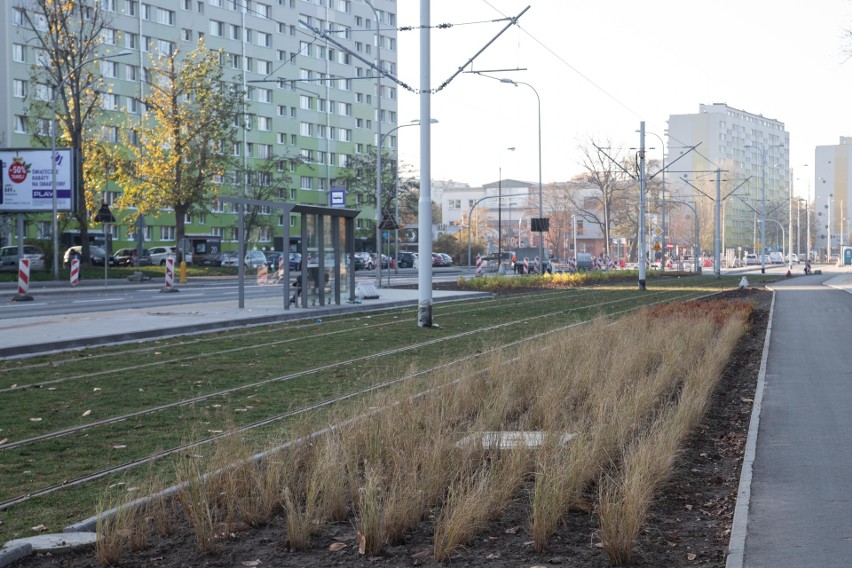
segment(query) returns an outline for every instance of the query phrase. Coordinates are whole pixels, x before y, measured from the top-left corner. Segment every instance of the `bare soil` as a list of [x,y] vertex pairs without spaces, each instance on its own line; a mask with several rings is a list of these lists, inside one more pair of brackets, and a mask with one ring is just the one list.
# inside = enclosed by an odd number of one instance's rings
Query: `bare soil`
[[[751,332],[745,335],[729,364],[702,423],[683,448],[676,469],[654,502],[629,567],[674,567],[707,566],[724,567],[744,449],[771,303],[771,292],[754,288],[727,292],[725,297],[748,299],[755,303]],[[172,537],[153,536],[149,550],[122,556],[119,566],[131,568],[224,567],[256,566],[305,567],[442,566],[431,555],[434,518],[408,534],[403,545],[383,547],[380,557],[359,556],[355,530],[350,522],[324,527],[311,538],[311,549],[291,553],[286,550],[283,521],[279,518],[262,528],[241,530],[222,540],[216,554],[199,553],[188,529],[177,531]],[[449,565],[497,568],[544,566],[560,566],[570,568],[603,568],[610,565],[599,544],[600,540],[594,507],[596,487],[588,488],[586,506],[567,515],[545,553],[538,554],[532,548],[528,525],[528,496],[521,493],[503,517],[489,526],[469,547],[459,550]],[[17,568],[98,567],[92,550],[53,555],[34,555],[15,564]],[[329,547],[339,542],[346,545],[333,553]],[[676,343],[666,342],[666,348],[677,349]]]

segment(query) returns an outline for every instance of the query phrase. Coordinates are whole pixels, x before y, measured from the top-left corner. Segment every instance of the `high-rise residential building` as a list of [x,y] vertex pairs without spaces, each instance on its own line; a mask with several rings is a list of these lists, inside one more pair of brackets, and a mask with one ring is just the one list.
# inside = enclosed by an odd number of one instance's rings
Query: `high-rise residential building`
[[831,256],[837,256],[841,250],[839,247],[850,245],[850,237],[849,221],[852,208],[850,201],[850,180],[852,180],[852,137],[840,137],[839,144],[831,145],[817,146],[815,152],[814,175],[815,175],[814,212],[811,218],[815,220],[816,225],[814,233],[815,239],[812,246],[822,259],[829,254],[827,243],[831,243]]
[[[716,194],[716,169],[720,170],[723,223],[721,234],[722,254],[752,251],[761,248],[766,252],[787,248],[781,226],[786,231],[790,193],[789,154],[789,135],[782,122],[728,106],[723,103],[699,104],[699,113],[693,114],[669,115],[667,136],[667,164],[671,165],[666,176],[667,191],[671,192],[672,198],[712,205]],[[765,243],[760,243],[760,225],[765,202],[767,223]],[[712,215],[707,215],[711,225],[703,227],[702,233],[713,231]]]
[[[229,150],[238,164],[285,155],[299,155],[304,163],[287,165],[292,182],[279,197],[300,204],[329,205],[329,192],[350,157],[368,151],[383,141],[386,152],[396,147],[397,106],[397,84],[385,77],[378,88],[375,71],[366,62],[375,63],[380,53],[381,65],[391,75],[396,76],[396,0],[145,0],[85,0],[99,7],[108,18],[108,27],[101,35],[103,53],[126,51],[131,55],[100,61],[97,66],[104,79],[103,110],[117,124],[122,115],[134,119],[144,112],[138,101],[147,92],[146,70],[153,55],[192,51],[202,37],[211,50],[220,50],[227,80],[239,83],[246,93],[246,119],[238,135],[240,142]],[[36,147],[33,134],[45,125],[27,115],[27,104],[32,96],[50,101],[54,86],[34,86],[30,81],[31,67],[41,65],[43,56],[25,23],[24,10],[35,11],[35,0],[9,0],[0,14],[0,74],[4,88],[0,90],[0,148]],[[235,213],[213,202],[207,212],[187,220],[186,232],[220,235],[227,250],[236,246]],[[146,241],[150,244],[174,244],[174,212],[164,211],[147,217]],[[299,235],[299,216],[283,219],[279,211],[264,211],[275,218],[271,228],[255,236],[259,246],[271,246],[278,227],[289,222],[292,235]],[[28,216],[27,237],[46,238],[51,226],[48,219]],[[118,210],[118,221],[112,229],[115,246],[129,242],[131,228]],[[365,210],[356,220],[356,229],[365,237],[375,226],[373,211]],[[102,198],[111,204],[122,188],[110,186]],[[239,186],[236,170],[223,177],[222,183]],[[7,223],[1,237],[10,239],[14,223]],[[352,195],[346,206],[361,207]],[[313,30],[321,30],[331,40],[319,37]],[[381,123],[382,140],[378,140],[377,121]]]

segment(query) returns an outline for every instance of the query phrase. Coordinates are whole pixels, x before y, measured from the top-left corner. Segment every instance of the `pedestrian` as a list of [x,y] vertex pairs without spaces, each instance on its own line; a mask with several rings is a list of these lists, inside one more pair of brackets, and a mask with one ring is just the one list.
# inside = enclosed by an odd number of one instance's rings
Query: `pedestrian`
[[516,255],[513,252],[511,259],[513,268],[513,272],[514,274],[518,274],[518,268]]
[[804,273],[807,275],[811,274],[811,263],[809,258],[808,258],[805,263]]

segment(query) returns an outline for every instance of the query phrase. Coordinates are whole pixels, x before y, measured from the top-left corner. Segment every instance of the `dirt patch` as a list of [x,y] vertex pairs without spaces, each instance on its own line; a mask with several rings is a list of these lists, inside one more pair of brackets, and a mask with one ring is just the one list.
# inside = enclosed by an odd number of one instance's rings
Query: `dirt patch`
[[[752,331],[743,338],[727,368],[702,423],[682,449],[676,468],[654,503],[629,567],[724,566],[743,454],[771,302],[771,292],[755,289],[727,291],[722,297],[753,300]],[[234,532],[220,542],[220,551],[214,555],[199,553],[188,530],[179,529],[173,537],[153,537],[150,549],[121,557],[120,567],[171,567],[201,566],[210,567],[269,566],[292,567],[363,566],[442,566],[431,557],[434,517],[406,535],[404,544],[384,547],[381,556],[370,558],[359,555],[354,527],[347,523],[325,527],[312,537],[310,550],[287,553],[282,519],[276,519],[265,527]],[[567,515],[544,554],[534,553],[528,528],[528,496],[521,494],[499,521],[492,523],[471,546],[459,551],[449,565],[500,568],[542,565],[556,565],[571,568],[593,568],[610,566],[598,544],[600,540],[594,508],[595,487],[587,489],[587,507]],[[35,555],[14,565],[22,567],[98,567],[92,550],[51,556]],[[346,546],[333,553],[329,547],[339,542]]]

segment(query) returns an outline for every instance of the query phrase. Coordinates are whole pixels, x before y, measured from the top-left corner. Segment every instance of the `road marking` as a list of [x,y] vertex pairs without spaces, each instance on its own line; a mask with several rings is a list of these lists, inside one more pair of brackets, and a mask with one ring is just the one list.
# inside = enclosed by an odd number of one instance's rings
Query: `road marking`
[[75,300],[71,302],[74,304],[92,303],[107,302],[112,302],[126,299],[123,297],[116,297],[114,298],[106,298],[86,300]]

